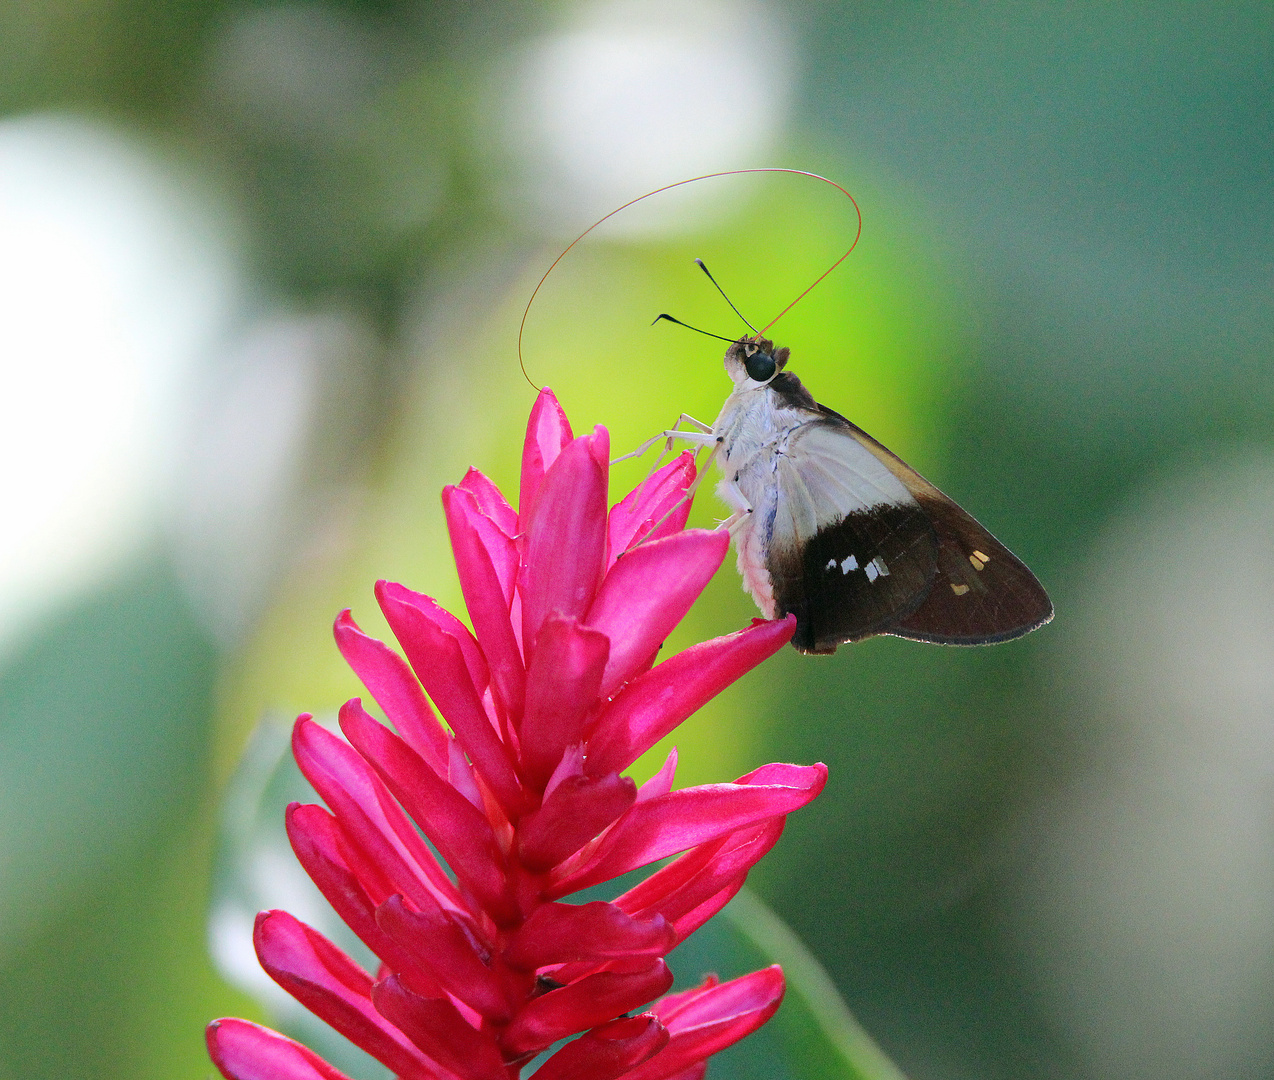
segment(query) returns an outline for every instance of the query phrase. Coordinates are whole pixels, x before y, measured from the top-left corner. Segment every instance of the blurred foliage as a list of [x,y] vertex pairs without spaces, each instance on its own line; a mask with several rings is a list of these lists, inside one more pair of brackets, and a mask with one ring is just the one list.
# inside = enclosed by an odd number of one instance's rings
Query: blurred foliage
[[0,670],[0,818],[5,824],[0,849],[0,912],[4,917],[0,993],[0,1076],[169,1076],[172,1061],[198,1062],[203,1018],[225,1000],[226,989],[214,975],[204,947],[204,913],[210,858],[208,825],[210,716],[218,659],[161,559],[151,559],[33,636]]
[[215,675],[215,653],[191,615],[171,575],[161,563],[149,563],[68,613],[11,657],[0,674],[3,751],[0,760],[0,817],[6,824],[1,845],[0,941],[9,944],[30,928],[26,906],[46,892],[81,888],[86,877],[104,871],[116,857],[131,854],[149,839],[153,819],[180,820],[198,806],[208,755],[208,711]]
[[[459,606],[436,493],[474,463],[510,490],[530,391],[516,371],[516,324],[534,282],[560,248],[508,203],[499,150],[479,144],[492,76],[513,44],[571,10],[565,5],[376,2],[279,5],[178,0],[12,0],[0,10],[0,110],[74,110],[147,134],[152,145],[205,173],[239,217],[261,302],[354,311],[381,334],[361,416],[325,433],[318,452],[351,467],[351,489],[336,517],[313,516],[311,543],[289,566],[252,638],[219,655],[160,558],[139,559],[117,582],[47,620],[0,668],[0,895],[22,894],[0,964],[0,1078],[208,1075],[199,1029],[208,1017],[254,1009],[211,974],[203,943],[213,806],[249,731],[264,710],[328,709],[359,690],[334,657],[329,622],[347,604],[374,631],[370,582],[392,576]],[[865,208],[865,235],[855,255],[776,329],[815,396],[862,424],[977,514],[1039,572],[1065,622],[1082,602],[1104,525],[1150,476],[1220,459],[1234,444],[1267,443],[1274,396],[1272,10],[1266,2],[1162,5],[789,3],[804,65],[785,161],[846,180]],[[812,947],[867,1028],[916,1080],[951,1076],[1080,1078],[1113,1075],[1074,1050],[1010,926],[1018,863],[1036,842],[1026,822],[1034,799],[1084,768],[1093,744],[1056,687],[1067,647],[1054,628],[996,650],[943,650],[878,639],[819,662],[784,653],[682,729],[683,782],[718,778],[768,759],[827,760],[832,781],[754,876],[756,888]],[[733,319],[688,260],[701,255],[749,317],[769,318],[836,256],[850,218],[831,190],[782,178],[720,194],[726,215],[676,240],[592,238],[562,264],[533,308],[522,347],[532,379],[555,386],[578,429],[605,422],[622,453],[684,409],[710,420],[725,392],[715,343],[647,320],[662,311],[727,334]],[[670,649],[738,625],[752,613],[732,574],[721,573]],[[245,51],[277,39],[292,43],[254,67]],[[614,495],[643,475],[641,463],[616,468]],[[301,17],[303,32],[275,38],[282,19]]]

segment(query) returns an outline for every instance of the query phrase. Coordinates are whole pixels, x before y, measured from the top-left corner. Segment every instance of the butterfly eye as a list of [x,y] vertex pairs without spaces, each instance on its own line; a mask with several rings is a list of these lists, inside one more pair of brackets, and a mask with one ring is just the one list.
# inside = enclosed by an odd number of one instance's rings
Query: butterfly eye
[[765,382],[772,378],[776,371],[776,363],[772,356],[764,352],[758,351],[745,358],[744,366],[749,377],[756,382]]

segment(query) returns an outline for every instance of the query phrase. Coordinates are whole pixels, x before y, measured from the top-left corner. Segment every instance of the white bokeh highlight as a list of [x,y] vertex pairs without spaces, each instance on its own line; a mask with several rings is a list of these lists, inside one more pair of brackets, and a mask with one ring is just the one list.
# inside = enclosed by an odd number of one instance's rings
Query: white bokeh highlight
[[374,348],[371,331],[357,319],[330,311],[292,312],[267,311],[242,327],[198,380],[198,400],[189,421],[179,483],[170,499],[168,534],[179,576],[204,624],[223,645],[230,646],[251,627],[272,594],[274,578],[325,533],[339,495],[316,481],[314,463],[332,450],[316,445],[325,426],[345,431],[354,425],[365,400],[365,364]]
[[[505,120],[500,142],[512,154],[523,197],[541,224],[553,229],[596,218],[646,191],[702,173],[768,164],[787,117],[793,80],[792,34],[772,8],[745,0],[712,0],[691,4],[651,0],[625,0],[579,8],[571,25],[535,41],[500,66],[496,84]],[[699,183],[633,207],[607,228],[621,233],[640,234],[685,228],[688,223],[706,224],[730,206],[720,186]]]
[[103,573],[137,547],[154,523],[157,499],[172,471],[193,369],[223,328],[237,289],[225,249],[171,176],[142,148],[108,128],[68,117],[34,116],[0,122],[0,402],[0,503],[5,509],[0,538],[0,651],[41,610]]

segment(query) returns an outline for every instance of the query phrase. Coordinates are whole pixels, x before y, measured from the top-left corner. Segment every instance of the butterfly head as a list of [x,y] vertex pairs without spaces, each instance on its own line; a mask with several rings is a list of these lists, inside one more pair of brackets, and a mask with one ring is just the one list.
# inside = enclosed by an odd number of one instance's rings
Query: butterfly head
[[776,349],[771,341],[758,336],[746,337],[732,344],[725,354],[724,365],[727,373],[735,384],[737,390],[767,385],[784,367],[791,352],[786,346]]

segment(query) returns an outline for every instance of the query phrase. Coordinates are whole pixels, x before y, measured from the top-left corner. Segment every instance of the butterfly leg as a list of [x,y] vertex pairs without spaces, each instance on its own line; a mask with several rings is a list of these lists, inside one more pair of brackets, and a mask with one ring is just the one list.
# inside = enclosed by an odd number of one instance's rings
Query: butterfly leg
[[704,433],[712,431],[712,426],[695,418],[689,414],[683,412],[679,416],[672,430],[677,431],[680,427],[682,423],[693,425],[698,431]]
[[733,481],[724,480],[719,483],[717,490],[718,495],[732,511],[730,515],[718,524],[718,528],[727,530],[732,535],[739,526],[750,517],[753,512],[753,508],[741,489]]
[[[715,441],[711,426],[683,412],[672,427],[659,433],[644,442],[634,451],[612,460],[611,464],[642,456],[653,446],[660,441],[665,441],[665,453],[671,450],[674,440],[678,439],[701,446],[710,444]],[[699,430],[691,431],[682,431],[679,426],[684,423],[693,425]]]
[[690,433],[678,432],[682,435],[694,435],[701,446],[711,444],[712,448],[702,468],[698,469],[695,477],[683,492],[682,498],[648,531],[652,532],[660,526],[682,505],[686,502],[692,500],[698,488],[707,474],[712,463],[722,446],[722,439],[710,433]]

